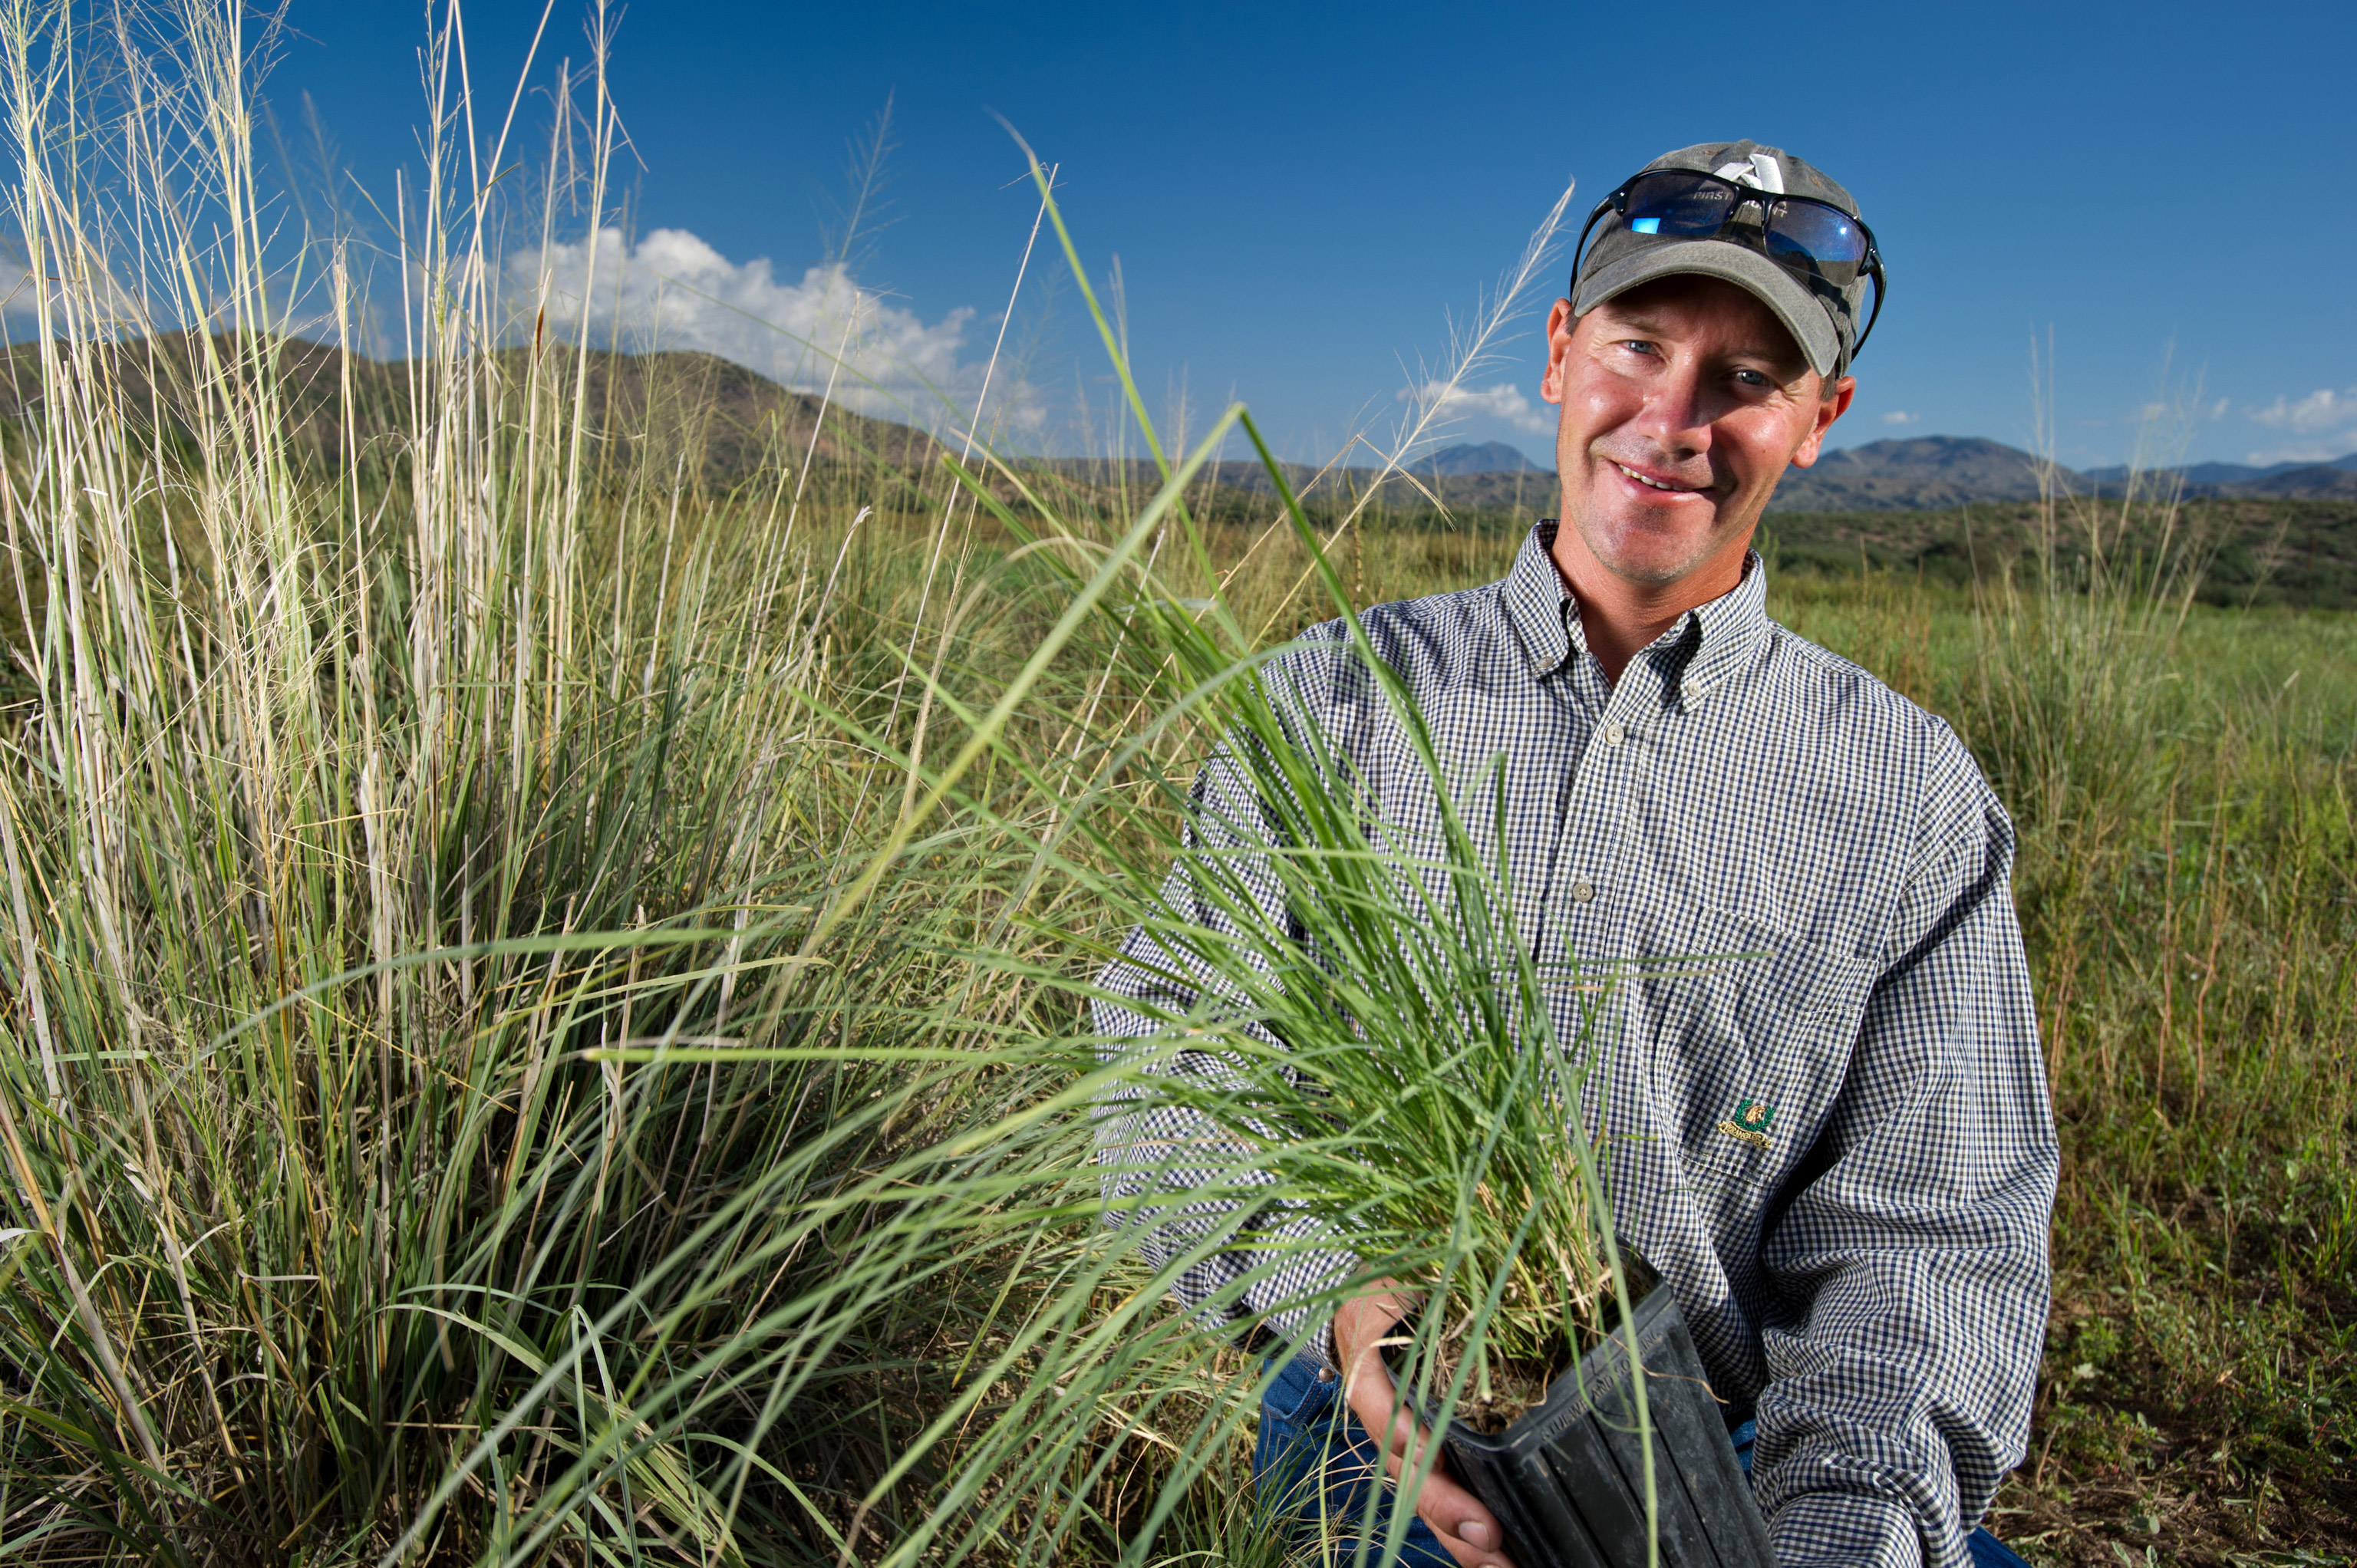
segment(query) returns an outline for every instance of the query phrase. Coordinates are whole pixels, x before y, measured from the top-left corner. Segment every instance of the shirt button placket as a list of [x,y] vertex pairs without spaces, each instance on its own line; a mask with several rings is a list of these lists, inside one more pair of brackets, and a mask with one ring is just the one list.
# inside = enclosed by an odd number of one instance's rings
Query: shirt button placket
[[1584,809],[1589,814],[1582,858],[1591,869],[1577,875],[1565,886],[1565,897],[1586,913],[1600,917],[1603,911],[1594,908],[1600,896],[1598,872],[1609,877],[1619,853],[1627,847],[1622,842],[1626,817],[1631,808],[1636,759],[1627,747],[1632,735],[1624,721],[1607,716],[1594,734],[1601,747],[1591,747],[1591,757],[1603,765],[1591,771],[1585,769]]
[[[1606,847],[1598,832],[1622,793],[1620,781],[1605,769],[1582,768],[1573,809],[1578,842],[1575,851],[1581,860],[1591,860]],[[1591,906],[1598,897],[1598,886],[1588,875],[1576,875],[1563,886],[1564,896],[1575,908]],[[1616,751],[1626,739],[1626,727],[1618,720],[1608,720],[1594,733],[1607,751]],[[1599,762],[1606,761],[1591,749],[1591,759]]]

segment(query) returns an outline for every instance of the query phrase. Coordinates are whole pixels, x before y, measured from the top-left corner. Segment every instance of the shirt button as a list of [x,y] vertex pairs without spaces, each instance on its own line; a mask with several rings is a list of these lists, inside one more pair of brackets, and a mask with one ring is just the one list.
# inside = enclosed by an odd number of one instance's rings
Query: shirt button
[[1585,904],[1590,902],[1595,898],[1597,890],[1592,883],[1587,879],[1582,878],[1573,881],[1569,890],[1571,897],[1575,903]]
[[1616,747],[1621,745],[1627,736],[1624,726],[1619,722],[1607,724],[1602,732],[1604,740],[1608,746]]

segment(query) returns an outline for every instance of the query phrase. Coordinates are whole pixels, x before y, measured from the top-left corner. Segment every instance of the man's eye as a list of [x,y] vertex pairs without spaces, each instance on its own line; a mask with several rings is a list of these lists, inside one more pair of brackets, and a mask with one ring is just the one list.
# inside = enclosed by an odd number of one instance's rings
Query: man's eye
[[1774,384],[1769,377],[1757,370],[1740,369],[1733,372],[1738,383],[1749,388],[1763,390],[1771,388]]
[[1650,340],[1623,340],[1621,346],[1633,352],[1647,354],[1657,353],[1657,346]]

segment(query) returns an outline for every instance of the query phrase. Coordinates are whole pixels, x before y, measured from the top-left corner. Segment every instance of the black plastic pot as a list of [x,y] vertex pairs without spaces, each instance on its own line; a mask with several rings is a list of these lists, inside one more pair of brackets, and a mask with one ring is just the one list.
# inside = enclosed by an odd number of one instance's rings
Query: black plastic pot
[[[1646,1559],[1644,1482],[1625,1337],[1618,1331],[1549,1386],[1545,1399],[1502,1434],[1489,1436],[1452,1423],[1444,1443],[1452,1468],[1502,1522],[1519,1568],[1643,1568]],[[1773,1568],[1773,1551],[1691,1337],[1668,1287],[1659,1285],[1635,1305],[1635,1317],[1653,1434],[1663,1568]]]

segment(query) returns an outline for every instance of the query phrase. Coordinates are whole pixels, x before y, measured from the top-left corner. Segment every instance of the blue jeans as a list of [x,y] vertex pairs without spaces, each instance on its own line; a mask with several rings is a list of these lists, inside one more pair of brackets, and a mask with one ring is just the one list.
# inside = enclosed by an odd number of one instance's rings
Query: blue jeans
[[[1371,1489],[1381,1484],[1388,1505],[1394,1489],[1383,1477],[1379,1455],[1367,1433],[1340,1399],[1340,1380],[1303,1357],[1286,1363],[1265,1395],[1255,1444],[1254,1468],[1258,1503],[1264,1516],[1300,1546],[1330,1539],[1334,1563],[1349,1564],[1357,1559]],[[1455,1562],[1429,1526],[1419,1517],[1411,1519],[1397,1562],[1404,1568],[1455,1568]],[[1390,1523],[1389,1506],[1378,1506],[1365,1561],[1376,1563]]]
[[[1261,1509],[1303,1545],[1327,1535],[1334,1541],[1334,1562],[1351,1563],[1358,1549],[1369,1496],[1382,1474],[1377,1454],[1371,1438],[1340,1398],[1341,1382],[1303,1357],[1284,1367],[1265,1394],[1256,1437],[1254,1468]],[[1454,1562],[1428,1525],[1418,1517],[1408,1527],[1397,1562],[1405,1568],[1454,1568]],[[1976,1530],[1966,1541],[1975,1568],[2029,1568],[2025,1562],[1984,1530]],[[1731,1434],[1740,1463],[1749,1470],[1755,1431],[1749,1421]],[[1367,1561],[1379,1561],[1380,1541],[1390,1522],[1388,1507],[1377,1507]]]

